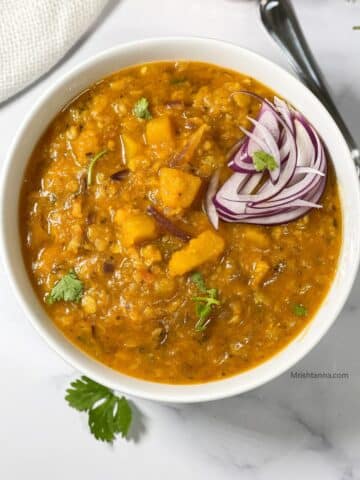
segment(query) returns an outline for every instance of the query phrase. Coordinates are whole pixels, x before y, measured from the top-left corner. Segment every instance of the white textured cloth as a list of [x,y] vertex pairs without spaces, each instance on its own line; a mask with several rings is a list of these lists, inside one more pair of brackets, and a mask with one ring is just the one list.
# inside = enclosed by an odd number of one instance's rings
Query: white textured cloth
[[56,64],[86,31],[98,16],[108,0],[0,0],[0,102],[4,101],[34,81]]

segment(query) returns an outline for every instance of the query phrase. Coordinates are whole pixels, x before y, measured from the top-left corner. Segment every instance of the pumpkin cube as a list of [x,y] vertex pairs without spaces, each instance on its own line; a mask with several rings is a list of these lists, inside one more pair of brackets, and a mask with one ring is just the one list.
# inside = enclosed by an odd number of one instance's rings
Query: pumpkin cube
[[223,238],[211,230],[206,230],[197,237],[193,239],[183,248],[173,253],[169,263],[169,272],[171,276],[178,276],[191,271],[206,262],[216,260],[223,251],[225,246]]
[[140,147],[138,143],[133,138],[126,134],[122,134],[121,137],[121,141],[123,149],[123,151],[125,154],[125,160],[127,161],[139,153]]
[[174,134],[173,129],[170,118],[167,116],[163,116],[155,118],[148,121],[146,125],[146,139],[147,143],[154,147],[159,148],[172,149],[174,146]]
[[159,170],[160,186],[160,197],[164,206],[174,209],[180,209],[189,207],[195,199],[201,185],[201,179],[194,175],[182,171],[178,169],[164,167]]
[[156,225],[154,219],[145,214],[134,214],[125,218],[121,226],[121,234],[122,242],[124,246],[129,247],[135,244],[146,240],[150,240],[156,238],[157,234],[157,230]]
[[252,271],[249,284],[253,287],[258,287],[264,280],[266,276],[270,269],[270,265],[266,262],[263,260],[259,260],[255,262],[254,262],[252,267]]

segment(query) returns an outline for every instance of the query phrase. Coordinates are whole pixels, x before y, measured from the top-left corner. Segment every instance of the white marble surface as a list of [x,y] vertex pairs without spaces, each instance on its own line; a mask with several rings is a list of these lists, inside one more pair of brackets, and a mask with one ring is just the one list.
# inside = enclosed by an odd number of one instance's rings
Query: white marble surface
[[[15,300],[2,269],[0,271],[0,478],[5,480],[79,478],[88,480],[149,479],[239,479],[250,480],[309,479],[343,480],[360,479],[360,397],[359,332],[360,282],[359,277],[344,310],[334,326],[319,345],[295,368],[299,371],[344,371],[350,374],[349,380],[293,380],[288,372],[264,387],[232,399],[194,406],[166,406],[134,399],[138,411],[131,442],[117,441],[113,447],[96,442],[88,432],[85,417],[69,408],[63,398],[68,383],[77,373],[48,348],[31,327]],[[23,116],[41,92],[59,76],[81,60],[108,47],[127,40],[159,35],[181,34],[210,36],[235,42],[252,48],[287,67],[285,59],[263,30],[258,19],[256,1],[245,0],[113,0],[96,26],[52,72],[24,93],[0,108],[0,163]],[[295,0],[300,18],[314,51],[328,79],[340,108],[351,125],[354,134],[360,143],[360,32],[351,31],[352,24],[360,22],[360,3],[343,0]]]

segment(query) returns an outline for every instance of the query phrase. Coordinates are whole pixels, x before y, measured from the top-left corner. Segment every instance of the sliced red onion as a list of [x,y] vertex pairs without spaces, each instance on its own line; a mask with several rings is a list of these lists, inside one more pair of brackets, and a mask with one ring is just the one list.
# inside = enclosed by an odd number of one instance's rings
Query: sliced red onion
[[253,124],[259,131],[259,133],[263,135],[264,140],[266,147],[264,150],[265,152],[270,154],[274,159],[276,163],[276,168],[270,171],[270,176],[273,183],[277,182],[280,172],[280,165],[281,161],[279,148],[277,142],[277,140],[272,137],[270,130],[258,121],[249,117],[249,119]]
[[293,131],[294,127],[293,126],[293,122],[290,108],[286,102],[278,98],[279,97],[274,97],[274,105],[277,110],[281,116],[287,124],[289,128]]
[[[254,124],[253,132],[249,132],[241,126],[240,128],[245,134],[245,138],[237,144],[240,148],[233,147],[229,157],[229,165],[233,170],[245,173],[252,173],[256,172],[253,161],[252,155],[258,150],[262,150],[274,156],[278,164],[280,160],[278,149],[278,145],[280,135],[280,131],[278,123],[274,117],[273,112],[267,104],[263,103],[257,120],[248,117],[250,121]],[[277,178],[278,172],[274,170],[271,178]]]
[[[267,225],[286,223],[301,217],[313,208],[322,208],[318,203],[326,185],[327,162],[324,148],[316,131],[303,115],[290,107],[282,100],[275,97],[274,104],[254,94],[247,92],[236,92],[251,95],[263,103],[257,120],[249,118],[255,128],[250,132],[241,128],[246,135],[231,151],[228,166],[234,170],[233,175],[225,182],[215,196],[212,188],[211,193],[212,202],[220,219],[229,222],[255,223]],[[259,149],[273,156],[279,167],[269,172],[268,179],[264,182],[264,172],[257,172],[253,163],[252,154]],[[209,204],[205,210],[211,212],[211,218],[216,218]],[[217,217],[214,226],[218,225]]]
[[208,188],[206,193],[204,205],[205,212],[206,212],[210,221],[216,230],[219,226],[219,216],[213,200],[214,200],[219,183],[220,173],[219,169],[215,171],[210,180]]

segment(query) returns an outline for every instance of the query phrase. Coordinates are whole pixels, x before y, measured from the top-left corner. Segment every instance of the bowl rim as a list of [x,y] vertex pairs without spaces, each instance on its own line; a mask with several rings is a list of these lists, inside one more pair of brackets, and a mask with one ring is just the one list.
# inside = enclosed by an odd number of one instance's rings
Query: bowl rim
[[[25,117],[17,131],[8,151],[1,173],[0,186],[0,244],[1,254],[6,273],[16,298],[32,325],[57,354],[73,367],[97,381],[113,389],[142,398],[164,402],[179,403],[194,403],[215,400],[233,396],[251,390],[268,382],[288,370],[298,362],[317,344],[337,318],[349,294],[357,273],[360,257],[360,241],[358,237],[353,241],[351,270],[346,275],[347,285],[345,290],[334,305],[331,319],[317,331],[302,349],[290,360],[285,361],[281,367],[271,369],[260,377],[243,383],[234,381],[245,376],[246,372],[257,371],[261,366],[269,365],[272,360],[296,342],[316,319],[324,305],[324,301],[305,329],[279,352],[262,363],[249,370],[224,379],[206,383],[178,385],[150,382],[134,377],[129,377],[101,364],[76,347],[67,348],[62,344],[71,342],[64,337],[60,340],[46,331],[35,314],[30,302],[19,288],[14,270],[8,254],[8,242],[5,219],[7,185],[6,181],[11,171],[12,161],[18,145],[36,114],[66,82],[115,54],[120,55],[130,49],[153,46],[158,48],[168,43],[197,44],[209,49],[211,45],[234,50],[267,67],[280,76],[285,82],[290,81],[302,91],[306,91],[317,109],[337,131],[337,141],[342,143],[341,148],[348,151],[347,161],[352,162],[354,178],[358,181],[356,170],[344,138],[332,117],[312,92],[289,72],[270,60],[251,50],[230,42],[205,37],[187,36],[162,36],[128,42],[117,45],[91,56],[73,67],[54,81],[37,100]],[[354,205],[360,212],[360,188]],[[106,374],[107,369],[116,374],[117,380],[114,375]],[[23,265],[24,274],[28,275],[24,263]],[[216,65],[224,66],[220,63],[208,61]],[[184,57],[185,61],[190,56],[188,52]],[[261,82],[266,83],[262,78],[256,78]],[[51,121],[53,117],[48,117],[47,124]],[[228,381],[230,386],[223,388]],[[82,353],[77,355],[73,349]],[[128,381],[123,383],[125,377]]]

